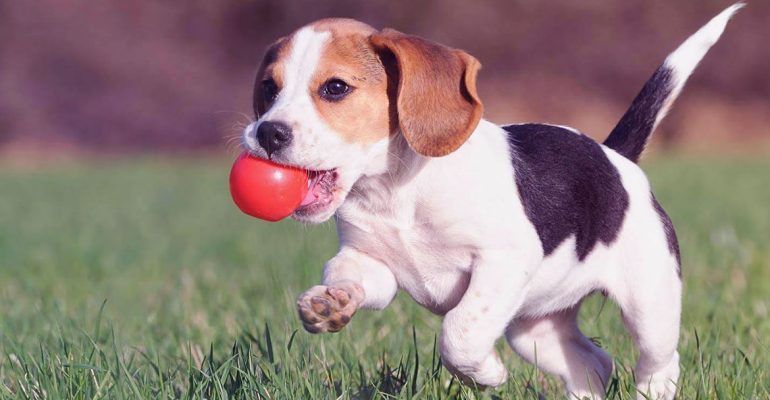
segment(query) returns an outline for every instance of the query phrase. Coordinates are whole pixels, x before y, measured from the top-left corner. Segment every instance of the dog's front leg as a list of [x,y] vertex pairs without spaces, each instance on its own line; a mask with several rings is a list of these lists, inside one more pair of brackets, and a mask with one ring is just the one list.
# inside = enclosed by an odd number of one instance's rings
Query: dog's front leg
[[337,332],[345,326],[359,308],[382,309],[392,301],[398,289],[395,277],[386,265],[350,247],[343,247],[338,254],[325,264],[322,285],[314,286],[300,296],[297,303],[300,317],[306,330],[312,333],[329,332]]
[[493,251],[479,256],[473,268],[469,285],[458,305],[447,313],[443,321],[440,348],[443,363],[447,369],[467,384],[485,386],[497,386],[505,382],[508,373],[494,349],[495,342],[501,336],[523,302],[524,295],[523,291],[534,262],[515,252],[505,251]]

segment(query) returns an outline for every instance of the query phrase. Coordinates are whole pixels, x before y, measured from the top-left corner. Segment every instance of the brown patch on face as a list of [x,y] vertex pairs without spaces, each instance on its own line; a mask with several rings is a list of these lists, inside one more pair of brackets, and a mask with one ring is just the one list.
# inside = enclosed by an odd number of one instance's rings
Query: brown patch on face
[[[312,26],[317,31],[327,31],[332,35],[325,47],[315,71],[308,90],[321,117],[330,127],[346,141],[352,143],[370,144],[386,138],[390,135],[395,117],[391,112],[390,101],[388,95],[388,78],[385,69],[376,52],[370,43],[369,37],[377,31],[367,25],[357,21],[345,19],[329,19],[316,22]],[[320,93],[324,84],[331,79],[341,79],[352,89],[346,96],[337,101],[330,101],[323,98]]]
[[272,79],[280,90],[283,84],[283,74],[285,61],[290,47],[291,37],[283,37],[272,44],[266,51],[257,73],[254,85],[253,98],[253,107],[255,115],[258,119],[269,108],[271,101],[265,98],[263,83],[265,80]]

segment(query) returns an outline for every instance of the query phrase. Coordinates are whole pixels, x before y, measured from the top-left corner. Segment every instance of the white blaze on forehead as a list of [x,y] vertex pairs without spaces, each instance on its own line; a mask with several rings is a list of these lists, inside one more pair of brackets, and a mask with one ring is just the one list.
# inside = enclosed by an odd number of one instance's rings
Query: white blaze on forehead
[[283,61],[283,66],[281,88],[275,101],[265,113],[260,116],[258,120],[245,129],[243,142],[245,147],[257,154],[266,155],[258,143],[256,136],[256,132],[261,123],[268,121],[277,121],[287,124],[296,132],[302,133],[294,136],[292,147],[283,151],[284,162],[301,165],[306,164],[302,158],[295,153],[303,153],[308,146],[307,142],[313,140],[314,128],[320,125],[320,119],[314,107],[311,95],[310,83],[319,63],[324,47],[332,35],[328,32],[317,32],[308,26],[297,31],[288,43],[289,48],[286,57]]
[[270,111],[279,112],[283,109],[298,102],[310,102],[309,89],[310,82],[320,60],[324,46],[331,36],[329,32],[318,32],[309,27],[305,27],[296,32],[291,41],[291,50],[284,66],[283,85],[276,102]]
[[277,162],[314,170],[325,170],[336,169],[338,176],[337,182],[342,191],[347,191],[362,173],[384,172],[388,158],[380,155],[386,155],[388,139],[384,138],[375,145],[365,146],[359,143],[348,143],[324,121],[316,107],[313,97],[318,88],[313,81],[326,47],[332,36],[330,31],[317,31],[311,27],[306,27],[297,31],[288,42],[284,57],[281,61],[282,75],[280,91],[275,101],[265,113],[260,116],[259,120],[247,127],[244,133],[244,145],[256,155],[267,157],[264,149],[260,146],[256,137],[259,124],[268,121],[276,121],[289,125],[293,134],[291,145],[272,156]]

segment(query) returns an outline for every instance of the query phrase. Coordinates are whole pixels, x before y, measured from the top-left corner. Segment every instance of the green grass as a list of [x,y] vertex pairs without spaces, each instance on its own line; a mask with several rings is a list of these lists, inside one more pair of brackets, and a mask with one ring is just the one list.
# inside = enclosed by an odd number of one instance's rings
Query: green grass
[[[173,160],[144,159],[23,170],[0,167],[0,398],[263,398],[280,399],[453,398],[562,398],[560,383],[525,364],[501,344],[502,357],[511,370],[509,382],[502,388],[480,392],[458,385],[440,365],[434,346],[441,319],[418,307],[403,293],[385,312],[360,312],[340,334],[313,336],[302,331],[293,306],[296,296],[319,280],[322,263],[335,253],[336,240],[333,223],[309,227],[290,222],[264,224],[239,213],[230,202],[226,181],[227,160]],[[659,199],[676,223],[682,246],[686,287],[680,348],[683,371],[680,385],[681,399],[770,399],[770,161],[693,157],[653,159],[645,163]],[[634,399],[631,371],[635,354],[615,307],[591,297],[582,311],[582,327],[615,357],[616,368],[609,390],[610,398]]]

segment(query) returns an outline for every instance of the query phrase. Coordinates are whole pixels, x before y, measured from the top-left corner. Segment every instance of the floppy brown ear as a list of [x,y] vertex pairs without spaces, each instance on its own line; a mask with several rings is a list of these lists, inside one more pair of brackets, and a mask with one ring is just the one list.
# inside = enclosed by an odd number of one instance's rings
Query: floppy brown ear
[[398,74],[397,103],[398,123],[402,133],[412,149],[425,156],[437,157],[446,155],[456,150],[466,141],[478,124],[483,112],[483,106],[478,97],[476,85],[476,77],[481,65],[475,58],[460,50],[450,48],[415,36],[409,35],[390,29],[386,29],[372,35],[370,39],[375,49],[388,51],[394,56]]

